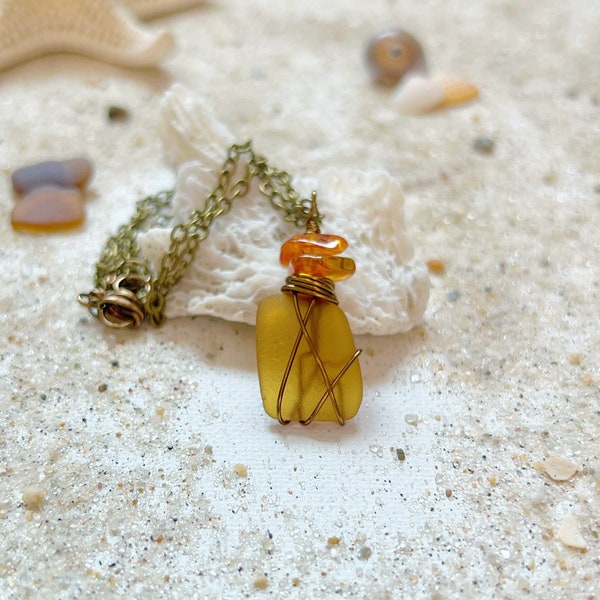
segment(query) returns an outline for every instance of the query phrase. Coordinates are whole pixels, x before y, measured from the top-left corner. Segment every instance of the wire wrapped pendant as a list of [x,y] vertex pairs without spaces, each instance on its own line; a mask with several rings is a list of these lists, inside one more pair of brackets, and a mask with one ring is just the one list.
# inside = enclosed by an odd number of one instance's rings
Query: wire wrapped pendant
[[[339,306],[334,290],[334,282],[349,278],[355,271],[354,260],[338,255],[347,248],[347,242],[339,236],[319,233],[315,220],[308,219],[306,233],[295,236],[283,244],[280,256],[282,264],[291,266],[293,274],[287,278],[281,294],[268,297],[261,301],[258,307],[256,323],[256,340],[259,381],[265,412],[283,424],[296,421],[306,425],[314,421],[336,421],[341,425],[356,415],[362,400],[362,378],[358,357],[361,351],[356,348],[346,316]],[[316,197],[313,193],[313,209],[316,213]]]

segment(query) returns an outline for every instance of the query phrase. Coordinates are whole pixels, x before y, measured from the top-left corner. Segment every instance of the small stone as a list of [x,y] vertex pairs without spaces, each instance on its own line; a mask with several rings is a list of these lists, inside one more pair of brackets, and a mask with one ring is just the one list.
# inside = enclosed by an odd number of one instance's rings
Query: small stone
[[479,153],[488,155],[493,153],[495,147],[495,143],[493,139],[485,136],[481,136],[476,138],[473,142],[472,146],[475,151]]
[[107,114],[109,121],[114,122],[123,122],[128,120],[130,115],[128,111],[124,108],[120,106],[115,105],[111,105],[108,109]]
[[256,578],[254,582],[254,586],[258,589],[263,590],[267,588],[269,584],[269,582],[266,576],[260,576]]
[[334,536],[327,539],[327,545],[331,547],[339,545],[340,541],[340,538],[336,536]]
[[403,449],[399,448],[397,450],[396,448],[396,453],[398,460],[403,461],[406,459],[405,452]]
[[444,274],[446,268],[445,263],[442,259],[433,258],[426,261],[426,264],[430,273],[436,275],[440,276]]
[[82,197],[78,189],[70,188],[65,188],[46,186],[34,190],[16,204],[11,217],[11,222],[14,229],[34,233],[48,233],[65,230],[72,229],[82,224],[85,216]]
[[552,479],[556,481],[565,481],[572,477],[578,470],[576,465],[560,457],[555,456],[548,459],[542,465],[545,473]]
[[570,547],[585,550],[587,549],[587,543],[580,531],[577,517],[572,514],[567,514],[563,519],[557,533],[558,538],[566,545]]
[[372,555],[372,551],[368,546],[364,546],[360,549],[359,554],[359,556],[360,560],[364,560],[364,561],[368,560],[371,556]]
[[52,185],[68,188],[84,189],[92,174],[92,166],[90,161],[84,158],[77,158],[68,160],[44,162],[20,168],[14,171],[11,177],[13,189],[19,195],[25,194],[43,186]]
[[418,415],[414,414],[406,414],[404,418],[405,422],[410,425],[415,426],[419,425],[418,424]]
[[40,510],[44,502],[44,495],[43,491],[39,488],[34,486],[29,486],[23,490],[22,498],[25,505],[29,510],[36,512]]
[[244,478],[248,476],[248,471],[246,466],[242,464],[238,464],[234,465],[234,470],[236,474],[240,477]]
[[460,293],[456,290],[452,290],[446,294],[448,301],[453,302],[457,301],[460,296]]

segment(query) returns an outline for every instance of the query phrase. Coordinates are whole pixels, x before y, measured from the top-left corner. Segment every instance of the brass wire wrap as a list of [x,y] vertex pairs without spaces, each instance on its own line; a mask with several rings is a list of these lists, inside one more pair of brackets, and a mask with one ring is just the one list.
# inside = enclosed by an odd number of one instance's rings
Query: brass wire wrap
[[[291,422],[283,418],[283,401],[286,388],[301,341],[305,339],[323,380],[325,390],[312,412],[306,419],[299,421],[303,425],[307,425],[313,422],[327,400],[331,402],[338,423],[344,426],[345,420],[341,412],[334,388],[361,353],[362,349],[356,349],[336,376],[331,380],[328,374],[325,365],[320,355],[315,341],[308,330],[307,326],[318,298],[338,304],[338,302],[333,291],[334,283],[325,277],[318,278],[305,275],[294,275],[287,278],[286,284],[281,290],[292,294],[295,313],[299,328],[297,335],[292,346],[279,389],[277,400],[277,418],[280,424],[285,425]],[[297,294],[303,294],[312,297],[304,314],[302,314]],[[331,288],[331,296],[320,295],[323,288]],[[292,284],[287,282],[294,280]]]
[[[78,301],[106,326],[119,329],[139,327],[146,318],[157,327],[165,322],[166,297],[193,261],[199,244],[208,237],[213,220],[229,212],[234,200],[246,196],[254,179],[259,181],[258,188],[275,209],[282,211],[284,220],[293,223],[300,228],[306,227],[308,221],[318,224],[322,217],[315,208],[313,200],[301,198],[292,184],[290,174],[270,166],[264,157],[255,152],[250,140],[243,144],[234,144],[229,147],[226,158],[217,176],[217,184],[207,198],[203,209],[193,211],[186,223],[176,225],[172,230],[170,247],[162,259],[158,273],[154,273],[151,264],[140,255],[137,233],[148,228],[160,220],[173,201],[174,190],[166,191],[139,201],[130,222],[120,227],[115,235],[108,239],[96,267],[95,288],[89,293],[79,295]],[[115,290],[112,283],[120,281],[119,289]]]
[[301,274],[287,276],[285,285],[280,290],[286,292],[298,293],[324,300],[332,303],[338,305],[339,303],[335,294],[335,288],[333,280],[323,277],[319,277]]

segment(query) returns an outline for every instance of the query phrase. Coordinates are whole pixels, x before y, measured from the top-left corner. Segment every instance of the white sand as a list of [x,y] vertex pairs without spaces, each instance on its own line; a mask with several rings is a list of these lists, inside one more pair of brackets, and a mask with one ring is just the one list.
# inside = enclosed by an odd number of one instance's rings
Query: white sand
[[[0,598],[132,596],[150,598],[381,598],[530,597],[586,598],[598,592],[600,488],[599,344],[600,150],[599,3],[586,0],[529,2],[515,0],[394,2],[224,0],[154,22],[173,30],[179,49],[162,72],[119,69],[77,56],[50,56],[0,73],[0,167],[7,173],[2,193],[0,319]],[[196,89],[242,139],[248,137],[279,166],[306,176],[326,165],[386,169],[404,183],[408,224],[418,255],[445,261],[447,275],[432,278],[432,294],[423,327],[405,336],[360,338],[366,397],[359,416],[346,426],[281,427],[263,414],[255,371],[253,328],[205,318],[173,320],[161,329],[122,334],[106,331],[76,304],[76,294],[91,288],[94,265],[105,238],[128,218],[136,198],[174,183],[155,132],[160,94],[174,81]],[[481,88],[481,100],[467,107],[409,119],[395,114],[388,91],[372,86],[362,58],[370,34],[387,25],[401,25],[423,40],[431,70],[466,76]],[[11,231],[9,172],[30,161],[88,154],[96,165],[85,229],[72,234],[32,237]],[[576,463],[579,472],[564,483],[545,476],[541,463],[554,455]],[[559,526],[573,514],[588,552],[570,548],[558,537]],[[129,123],[107,123],[106,108],[115,103],[131,111]],[[471,144],[479,135],[495,139],[492,155],[476,154]]]

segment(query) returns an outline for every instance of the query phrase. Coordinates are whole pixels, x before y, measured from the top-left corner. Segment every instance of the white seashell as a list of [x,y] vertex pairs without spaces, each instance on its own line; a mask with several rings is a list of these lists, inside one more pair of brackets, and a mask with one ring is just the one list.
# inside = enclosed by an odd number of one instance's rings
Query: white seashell
[[[349,240],[350,247],[345,254],[354,258],[357,265],[356,275],[335,287],[337,295],[355,333],[388,334],[407,331],[422,321],[429,294],[429,280],[426,265],[415,257],[405,228],[402,191],[399,184],[384,171],[358,172],[351,170],[330,169],[321,173],[313,180],[294,181],[294,185],[307,197],[313,188],[318,190],[320,211],[325,215],[323,231],[339,234]],[[256,305],[265,296],[278,293],[288,273],[278,262],[281,243],[299,231],[283,221],[279,212],[274,210],[254,184],[247,196],[235,202],[230,212],[213,223],[210,235],[201,245],[195,259],[185,276],[170,293],[167,305],[167,317],[210,315],[254,325]],[[161,125],[163,132],[172,132],[173,137],[164,136],[168,155],[174,158],[193,155],[214,161],[216,140],[227,131],[220,123],[210,120],[210,111],[196,101],[185,100],[183,88],[178,88],[165,95],[162,117],[168,121]],[[202,208],[207,193],[217,181],[213,169],[207,170],[205,161],[196,159],[179,168],[172,214],[175,222],[187,221],[191,210]],[[142,251],[157,267],[170,242],[170,226],[154,228],[138,237]],[[185,126],[194,124],[190,140],[185,140]]]
[[204,0],[123,0],[130,10],[141,19],[150,19],[157,16],[161,16],[170,13],[181,11],[204,3]]
[[161,113],[159,125],[159,132],[165,148],[166,158],[169,164],[176,169],[188,161],[198,161],[210,170],[217,170],[225,159],[228,147],[234,142],[234,136],[222,123],[217,120],[212,110],[200,102],[181,85],[175,85],[166,92],[161,103]]
[[113,0],[0,0],[0,70],[37,57],[56,52],[72,52],[82,54],[107,62],[123,66],[144,67],[157,66],[173,48],[173,38],[169,32],[162,30],[149,30],[142,26],[119,4]]
[[441,107],[454,106],[470,102],[478,97],[479,93],[478,88],[467,80],[448,75],[440,75],[430,78],[415,73],[396,87],[393,96],[393,101],[403,114],[412,115],[425,114]]
[[548,458],[542,465],[545,472],[550,478],[556,481],[565,481],[572,477],[577,471],[577,466],[569,461],[560,457],[555,457]]
[[444,98],[444,88],[437,80],[418,75],[414,75],[398,86],[395,90],[393,96],[393,101],[402,113],[408,115],[416,115],[428,113],[442,105]]
[[563,519],[557,533],[558,538],[566,545],[581,550],[587,550],[587,543],[580,531],[578,519],[574,514],[567,514]]

